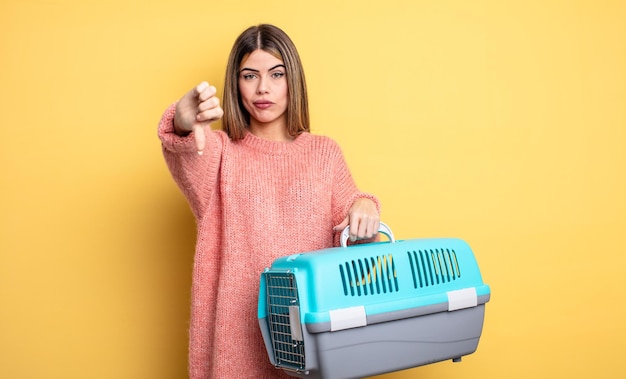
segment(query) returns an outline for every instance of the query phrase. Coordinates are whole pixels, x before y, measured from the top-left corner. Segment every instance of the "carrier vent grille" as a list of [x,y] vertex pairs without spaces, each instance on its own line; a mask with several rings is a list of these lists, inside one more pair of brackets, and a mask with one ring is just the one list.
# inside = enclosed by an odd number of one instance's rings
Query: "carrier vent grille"
[[301,338],[302,330],[292,330],[292,328],[301,328],[298,320],[293,320],[294,307],[299,310],[299,301],[295,278],[293,274],[287,273],[266,273],[268,317],[270,336],[273,348],[276,365],[297,370],[305,369],[304,343]]
[[415,288],[421,288],[444,283],[456,280],[461,275],[455,251],[448,249],[435,249],[433,250],[425,250],[411,251],[407,252],[413,276],[413,280]]
[[398,281],[396,268],[392,254],[379,256],[348,261],[338,267],[339,269],[343,284],[344,296],[363,296],[380,294],[398,291]]

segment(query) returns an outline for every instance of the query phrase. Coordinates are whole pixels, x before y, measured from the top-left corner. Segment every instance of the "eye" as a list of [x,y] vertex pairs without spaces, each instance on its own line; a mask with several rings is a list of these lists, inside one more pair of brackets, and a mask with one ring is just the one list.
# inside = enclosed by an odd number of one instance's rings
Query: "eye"
[[256,75],[252,73],[244,73],[246,74],[242,74],[242,78],[245,80],[251,80],[257,77],[256,76]]
[[281,78],[286,75],[285,74],[284,72],[277,71],[279,72],[276,72],[272,73],[272,78],[279,79],[277,78]]

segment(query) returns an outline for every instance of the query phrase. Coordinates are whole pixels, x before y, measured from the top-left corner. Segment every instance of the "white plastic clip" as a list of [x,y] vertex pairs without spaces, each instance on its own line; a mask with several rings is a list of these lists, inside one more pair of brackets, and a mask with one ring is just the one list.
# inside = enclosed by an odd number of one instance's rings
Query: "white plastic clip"
[[447,292],[448,302],[448,311],[453,311],[461,309],[473,307],[477,306],[478,301],[476,289],[473,287],[469,288]]
[[356,306],[347,308],[333,310],[329,311],[331,327],[331,331],[336,331],[346,329],[359,327],[367,325],[365,307],[363,306]]

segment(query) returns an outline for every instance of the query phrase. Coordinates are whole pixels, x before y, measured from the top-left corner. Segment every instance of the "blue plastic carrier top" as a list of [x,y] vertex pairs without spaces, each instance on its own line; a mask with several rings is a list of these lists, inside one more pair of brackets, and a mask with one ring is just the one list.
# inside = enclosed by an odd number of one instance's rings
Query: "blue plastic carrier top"
[[432,238],[373,243],[333,248],[287,256],[275,260],[270,268],[261,274],[258,319],[264,319],[277,308],[297,306],[297,313],[291,312],[290,317],[296,317],[309,333],[320,333],[364,326],[371,324],[445,311],[453,311],[486,303],[490,296],[490,287],[483,283],[478,265],[468,244],[462,240],[453,238]]

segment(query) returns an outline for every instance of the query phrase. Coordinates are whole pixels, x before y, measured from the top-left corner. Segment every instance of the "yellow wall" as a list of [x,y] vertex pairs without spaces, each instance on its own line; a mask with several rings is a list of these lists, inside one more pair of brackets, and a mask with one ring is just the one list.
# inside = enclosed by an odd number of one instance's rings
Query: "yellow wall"
[[448,236],[465,238],[473,248],[492,294],[478,351],[458,364],[444,362],[383,377],[388,378],[527,378],[536,376],[613,378],[622,375],[626,314],[624,310],[626,213],[626,49],[626,3],[618,1],[525,1],[319,0],[311,2],[114,0],[3,0],[0,7],[0,116],[2,120],[0,210],[0,378],[180,378],[186,375],[186,334],[191,266],[195,233],[193,219],[163,163],[155,128],[164,108],[203,78],[221,87],[226,56],[236,35],[249,25],[264,21],[278,24],[292,36],[300,50],[308,77],[314,133],[330,135],[341,143],[360,188],[378,194],[383,203],[383,218],[400,238]]

